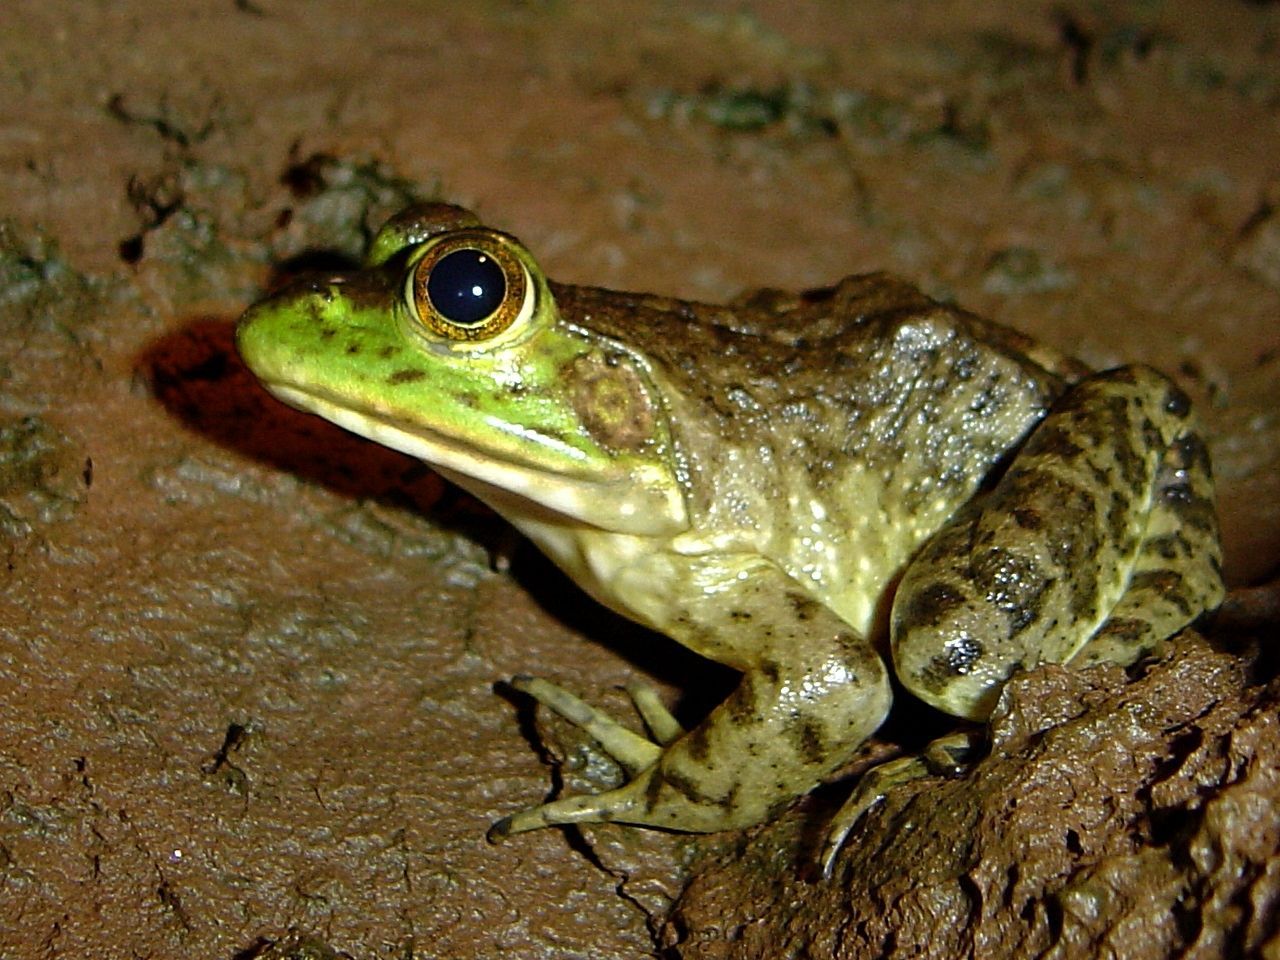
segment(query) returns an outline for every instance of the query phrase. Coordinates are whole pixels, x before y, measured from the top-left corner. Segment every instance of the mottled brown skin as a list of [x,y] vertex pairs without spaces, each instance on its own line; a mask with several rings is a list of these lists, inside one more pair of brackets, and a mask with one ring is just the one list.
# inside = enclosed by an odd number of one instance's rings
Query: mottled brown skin
[[[891,705],[886,648],[901,684],[922,699],[957,716],[983,720],[1011,671],[1044,662],[1132,662],[1221,600],[1223,585],[1208,463],[1184,394],[1152,369],[1129,367],[1095,375],[1016,333],[927,298],[909,285],[882,275],[850,277],[829,290],[801,294],[761,291],[724,307],[550,283],[514,239],[494,232],[483,248],[521,264],[533,300],[503,306],[518,322],[486,345],[464,330],[465,347],[433,339],[448,319],[414,325],[424,306],[411,300],[424,281],[408,272],[455,229],[481,230],[466,212],[438,206],[407,211],[379,236],[367,271],[260,304],[241,324],[241,347],[251,365],[283,398],[427,460],[506,514],[594,597],[744,676],[737,690],[687,734],[651,696],[635,697],[657,742],[637,736],[547,681],[518,677],[514,684],[592,733],[632,776],[626,785],[599,795],[561,798],[499,821],[495,836],[557,823],[612,820],[698,832],[756,823],[833,773],[881,722]],[[851,824],[849,813],[837,822],[836,843]]]

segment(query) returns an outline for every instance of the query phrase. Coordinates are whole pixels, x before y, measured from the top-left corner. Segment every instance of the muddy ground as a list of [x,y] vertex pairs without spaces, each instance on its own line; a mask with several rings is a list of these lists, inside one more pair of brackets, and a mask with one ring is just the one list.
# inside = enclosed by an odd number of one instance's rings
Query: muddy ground
[[[907,788],[872,820],[834,885],[815,884],[806,867],[814,829],[848,784],[800,804],[772,828],[695,840],[620,828],[543,832],[488,846],[485,826],[565,783],[582,790],[608,777],[592,753],[496,683],[534,669],[623,714],[622,682],[653,679],[692,718],[726,689],[726,675],[594,608],[489,513],[418,465],[271,402],[241,367],[230,342],[237,313],[286,272],[355,258],[382,218],[417,197],[460,202],[521,237],[556,279],[720,301],[755,286],[814,287],[854,272],[885,269],[1102,366],[1141,359],[1174,374],[1198,402],[1216,457],[1229,578],[1236,587],[1267,581],[1280,560],[1280,4],[1236,0],[1142,2],[638,3],[199,0],[179,5],[15,0],[0,15],[0,897],[0,957],[618,957],[1055,955],[1278,954],[1274,662],[1250,645],[1266,606],[1136,673],[1037,671],[1011,690],[987,760],[966,778]],[[876,753],[909,747],[947,724],[902,701]]]

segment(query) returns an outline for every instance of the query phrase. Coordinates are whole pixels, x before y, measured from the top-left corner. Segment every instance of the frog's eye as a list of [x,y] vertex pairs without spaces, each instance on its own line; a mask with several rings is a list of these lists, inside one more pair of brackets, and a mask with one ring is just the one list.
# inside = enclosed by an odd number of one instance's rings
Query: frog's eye
[[531,284],[527,269],[505,243],[481,233],[452,236],[430,247],[414,266],[410,275],[407,294],[412,312],[429,333],[449,341],[474,343],[492,339],[509,328],[532,309]]

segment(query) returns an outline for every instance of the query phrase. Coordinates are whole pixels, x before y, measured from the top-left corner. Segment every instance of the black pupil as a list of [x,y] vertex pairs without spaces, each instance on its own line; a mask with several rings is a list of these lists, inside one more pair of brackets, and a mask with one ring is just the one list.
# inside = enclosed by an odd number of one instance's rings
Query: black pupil
[[441,258],[433,267],[427,282],[427,292],[433,306],[446,319],[456,324],[473,325],[485,320],[499,308],[506,294],[506,283],[503,271],[491,256],[477,249],[459,249]]

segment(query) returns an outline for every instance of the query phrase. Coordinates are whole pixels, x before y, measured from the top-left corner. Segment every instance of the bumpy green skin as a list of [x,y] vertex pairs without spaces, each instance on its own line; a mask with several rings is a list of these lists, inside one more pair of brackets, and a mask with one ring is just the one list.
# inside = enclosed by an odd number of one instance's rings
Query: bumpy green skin
[[930,300],[906,284],[878,274],[848,278],[829,291],[799,295],[764,291],[722,307],[550,283],[510,237],[537,293],[529,321],[486,349],[457,350],[422,337],[405,302],[405,273],[419,245],[475,220],[455,207],[429,206],[406,211],[380,236],[364,272],[288,289],[250,310],[238,328],[247,364],[283,399],[423,458],[500,510],[599,600],[710,658],[742,670],[742,683],[700,726],[685,734],[659,706],[637,699],[659,743],[644,741],[547,682],[518,677],[517,684],[596,735],[634,776],[619,790],[556,800],[499,821],[497,835],[558,823],[611,820],[699,832],[757,823],[837,769],[882,721],[890,705],[888,670],[879,653],[887,630],[895,674],[912,694],[957,716],[983,719],[1011,671],[1044,662],[1133,661],[1222,600],[1223,591],[1209,466],[1184,394],[1156,372],[1136,366],[1094,375],[1011,331]]

